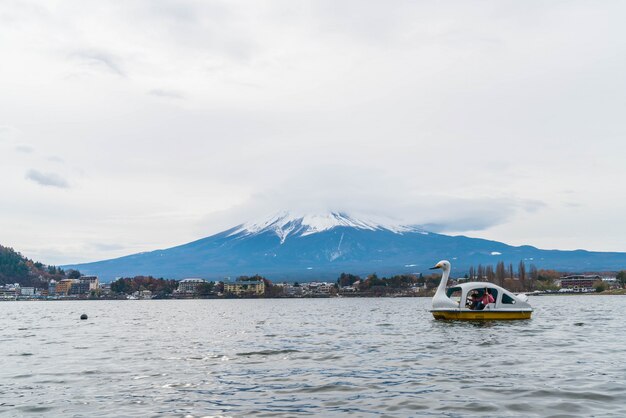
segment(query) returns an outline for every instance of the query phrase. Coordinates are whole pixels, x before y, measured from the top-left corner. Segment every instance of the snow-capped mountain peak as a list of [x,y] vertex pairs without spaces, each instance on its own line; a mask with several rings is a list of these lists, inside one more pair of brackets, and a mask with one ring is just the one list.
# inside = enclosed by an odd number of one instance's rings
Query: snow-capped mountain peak
[[618,270],[626,264],[626,253],[607,253],[579,251],[547,251],[528,246],[515,247],[489,240],[439,234],[428,234],[415,227],[405,227],[382,220],[375,221],[338,212],[313,215],[296,215],[292,213],[282,213],[269,218],[236,227],[180,246],[91,263],[63,266],[64,269],[77,269],[86,274],[97,275],[106,282],[116,277],[129,277],[143,275],[174,278],[199,277],[215,280],[258,273],[280,281],[335,280],[344,271],[364,277],[373,272],[381,275],[412,274],[423,272],[435,262],[445,257],[453,261],[453,272],[460,274],[477,265],[491,265],[498,261],[508,264],[524,260],[541,268],[554,268],[566,271]]
[[338,227],[346,227],[364,230],[386,230],[395,233],[401,234],[407,232],[415,232],[426,233],[417,227],[396,224],[389,222],[377,222],[370,220],[362,219],[358,219],[342,212],[330,212],[319,214],[298,214],[291,212],[281,212],[269,218],[259,221],[250,222],[237,227],[230,235],[242,234],[245,235],[254,235],[267,232],[273,232],[279,237],[282,244],[286,240],[288,236],[304,236],[322,232]]

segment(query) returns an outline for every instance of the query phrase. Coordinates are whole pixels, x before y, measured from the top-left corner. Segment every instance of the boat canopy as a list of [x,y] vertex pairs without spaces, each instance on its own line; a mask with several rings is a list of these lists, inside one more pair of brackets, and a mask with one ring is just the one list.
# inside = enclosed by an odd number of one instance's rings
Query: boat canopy
[[487,290],[493,297],[496,302],[487,305],[486,309],[518,309],[531,308],[527,301],[527,297],[521,297],[516,295],[501,287],[489,282],[467,282],[451,287],[446,290],[446,296],[452,301],[456,303],[459,308],[464,308],[469,307],[471,298],[475,293],[480,299]]

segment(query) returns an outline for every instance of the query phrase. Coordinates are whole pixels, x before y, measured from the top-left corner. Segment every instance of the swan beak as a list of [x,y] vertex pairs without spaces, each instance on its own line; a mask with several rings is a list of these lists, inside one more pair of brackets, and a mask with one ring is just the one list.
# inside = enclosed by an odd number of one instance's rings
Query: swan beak
[[434,266],[428,269],[432,270],[439,269],[440,267],[440,265],[438,264]]

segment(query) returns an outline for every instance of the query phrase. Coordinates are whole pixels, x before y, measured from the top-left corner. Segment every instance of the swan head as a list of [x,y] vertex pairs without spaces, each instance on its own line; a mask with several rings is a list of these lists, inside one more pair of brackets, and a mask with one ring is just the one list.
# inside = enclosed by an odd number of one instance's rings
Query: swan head
[[444,271],[450,271],[450,269],[451,265],[449,261],[445,260],[442,260],[438,262],[434,267],[430,268],[432,270],[437,269],[441,269]]

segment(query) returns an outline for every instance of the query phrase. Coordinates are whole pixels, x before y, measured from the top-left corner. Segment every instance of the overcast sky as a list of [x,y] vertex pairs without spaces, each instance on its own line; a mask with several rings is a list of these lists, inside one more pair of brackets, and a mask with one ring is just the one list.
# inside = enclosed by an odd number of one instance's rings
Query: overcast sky
[[0,0],[0,242],[44,263],[57,264],[97,260],[181,244],[282,209],[318,212],[334,210],[428,226],[432,230],[547,248],[626,251],[626,3],[621,1],[296,1],[54,1]]

